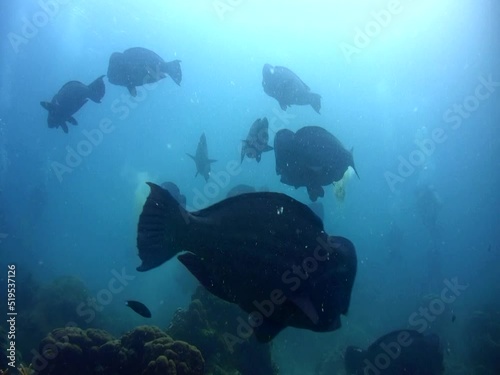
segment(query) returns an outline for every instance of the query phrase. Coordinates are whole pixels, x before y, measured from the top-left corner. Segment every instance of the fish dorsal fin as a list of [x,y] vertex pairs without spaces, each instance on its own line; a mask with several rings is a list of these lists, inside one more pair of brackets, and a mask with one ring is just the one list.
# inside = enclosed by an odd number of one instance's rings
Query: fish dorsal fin
[[66,82],[61,88],[62,89],[68,86],[76,85],[87,86],[82,83],[83,82],[73,80],[73,81]]
[[302,83],[307,90],[310,90],[309,86],[303,82],[301,78],[299,76],[289,69],[285,67],[280,66],[276,66],[275,69],[275,71],[281,69],[282,71],[287,73],[294,77],[294,78]]
[[[309,207],[289,196],[283,193],[269,192],[252,192],[252,193],[236,195],[225,199],[206,208],[190,213],[196,217],[208,217],[218,212],[225,212],[233,210],[238,210],[255,214],[257,213],[262,220],[258,220],[252,223],[253,226],[266,225],[266,220],[287,220],[287,212],[292,213],[305,222],[310,230],[314,233],[320,233],[324,231],[323,222]],[[277,207],[283,210],[279,216],[275,216]],[[267,203],[272,202],[272,204]]]

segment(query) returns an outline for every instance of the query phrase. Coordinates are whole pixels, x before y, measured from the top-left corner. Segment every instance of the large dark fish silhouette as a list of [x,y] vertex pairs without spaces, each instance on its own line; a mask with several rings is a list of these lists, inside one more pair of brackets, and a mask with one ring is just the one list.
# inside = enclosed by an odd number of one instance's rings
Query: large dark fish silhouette
[[381,337],[369,346],[367,350],[351,346],[347,347],[344,358],[344,363],[347,375],[363,375],[367,374],[390,375],[440,375],[444,372],[443,359],[443,352],[438,335],[432,334],[424,335],[414,330],[398,330],[389,333]]
[[286,67],[278,66],[274,67],[266,63],[263,68],[263,79],[262,83],[265,93],[278,101],[282,110],[286,110],[290,105],[310,105],[319,115],[321,107],[321,95],[314,93],[312,93],[309,87],[294,73]]
[[352,243],[346,238],[328,235],[324,230],[322,221],[305,205],[284,194],[267,192],[242,194],[227,199],[199,211],[191,212],[185,211],[167,191],[152,183],[148,183],[151,190],[139,219],[137,239],[137,245],[142,263],[136,270],[146,271],[159,266],[178,254],[178,258],[209,292],[226,301],[237,304],[247,313],[257,311],[266,305],[262,320],[254,329],[257,339],[266,343],[287,326],[302,328],[318,332],[334,331],[340,327],[340,315],[347,313],[357,265],[355,249]]
[[205,178],[205,181],[208,181],[211,169],[211,163],[218,161],[208,157],[208,150],[207,146],[206,137],[204,133],[203,133],[200,138],[196,151],[195,156],[188,154],[187,155],[191,157],[195,162],[197,171],[195,177],[199,174]]
[[243,162],[244,157],[255,158],[260,163],[262,153],[265,152],[270,151],[274,148],[268,145],[269,138],[268,129],[268,121],[265,117],[262,119],[257,119],[252,125],[246,138],[243,142],[241,153],[241,162]]
[[146,84],[156,82],[166,77],[168,74],[178,86],[182,79],[182,73],[180,64],[181,60],[174,60],[170,62],[165,62],[161,57],[151,50],[139,47],[135,47],[125,50],[123,53],[117,52],[112,53],[109,60],[107,75],[109,82],[113,84],[127,87],[130,94],[135,97],[137,93],[136,87]]
[[281,182],[297,188],[302,186],[306,187],[311,200],[316,201],[318,197],[324,197],[324,190],[322,186],[327,186],[341,179],[350,165],[356,172],[353,159],[352,151],[346,150],[338,139],[326,130],[317,126],[307,126],[300,129],[295,133],[287,129],[282,129],[275,134],[274,146],[276,165],[276,173],[281,176]]
[[89,99],[99,104],[105,93],[105,86],[103,80],[104,76],[100,76],[90,84],[86,85],[78,81],[71,81],[62,86],[62,87],[49,103],[45,101],[40,102],[41,106],[49,112],[47,121],[49,128],[56,128],[61,127],[65,133],[68,133],[68,127],[66,122],[76,125],[78,124],[76,120],[73,116]]

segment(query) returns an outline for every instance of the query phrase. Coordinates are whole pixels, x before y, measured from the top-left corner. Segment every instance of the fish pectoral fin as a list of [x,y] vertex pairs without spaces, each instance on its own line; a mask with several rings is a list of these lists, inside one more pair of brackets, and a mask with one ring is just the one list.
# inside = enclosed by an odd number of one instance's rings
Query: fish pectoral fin
[[64,121],[61,125],[62,128],[65,133],[68,133],[68,127],[66,123]]
[[266,145],[263,150],[263,152],[266,152],[274,150],[272,149],[274,148],[268,145]]
[[262,343],[266,343],[272,340],[277,334],[283,330],[286,326],[277,322],[276,322],[264,317],[262,323],[254,328],[254,332],[257,340]]
[[127,88],[129,92],[132,97],[136,97],[137,95],[137,91],[135,86],[133,86],[129,85],[128,87],[127,85]]
[[313,324],[317,324],[319,320],[319,316],[317,311],[311,300],[307,297],[301,296],[292,296],[294,297],[290,297],[290,299],[307,317],[311,320]]
[[286,111],[287,107],[287,105],[281,102],[279,102],[279,104],[282,110]]
[[193,155],[186,153],[186,155],[190,157],[194,160],[196,161],[196,159]]
[[74,117],[70,116],[67,120],[69,122],[73,125],[78,125],[78,123],[76,119]]

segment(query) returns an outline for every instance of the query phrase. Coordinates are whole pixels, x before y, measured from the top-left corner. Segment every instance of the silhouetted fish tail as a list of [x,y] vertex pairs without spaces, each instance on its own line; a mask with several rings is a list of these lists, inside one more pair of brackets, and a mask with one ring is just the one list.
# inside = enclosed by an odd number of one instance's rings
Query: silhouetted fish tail
[[97,103],[100,103],[102,98],[104,97],[105,91],[105,85],[103,79],[104,75],[102,75],[95,80],[87,86],[89,88],[89,92],[88,97],[93,101]]
[[189,212],[184,209],[168,191],[153,183],[147,182],[151,189],[139,218],[137,240],[137,245],[142,263],[137,269],[139,271],[146,271],[159,266],[173,257],[182,250],[182,241],[187,232],[189,223]]
[[177,85],[181,85],[180,84],[182,80],[182,72],[180,62],[181,64],[181,60],[174,60],[170,62],[165,62],[161,65],[161,69],[164,73],[168,74]]

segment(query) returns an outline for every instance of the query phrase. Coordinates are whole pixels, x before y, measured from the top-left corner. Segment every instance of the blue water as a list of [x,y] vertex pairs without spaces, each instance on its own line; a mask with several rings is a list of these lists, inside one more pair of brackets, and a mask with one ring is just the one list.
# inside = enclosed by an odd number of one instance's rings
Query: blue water
[[[2,5],[0,29],[0,255],[2,281],[7,264],[16,264],[19,275],[30,274],[44,284],[64,274],[81,278],[92,296],[107,288],[116,271],[130,276],[126,286],[98,314],[114,313],[116,334],[131,329],[144,321],[122,308],[125,299],[139,299],[148,305],[154,314],[150,324],[167,327],[175,309],[186,307],[197,283],[175,259],[150,272],[137,274],[136,224],[148,189],[144,182],[174,181],[188,198],[188,207],[195,208],[222,200],[230,187],[241,183],[286,193],[308,204],[307,191],[282,184],[275,172],[273,152],[265,153],[260,163],[247,159],[239,166],[241,140],[254,120],[265,116],[270,120],[271,140],[280,128],[298,129],[306,125],[320,125],[336,135],[348,149],[352,147],[359,177],[345,179],[345,201],[337,199],[332,186],[324,188],[325,228],[330,233],[351,238],[358,252],[358,270],[349,313],[339,331],[323,334],[287,329],[274,340],[273,352],[282,374],[311,373],[326,353],[343,350],[347,344],[365,346],[389,330],[411,326],[409,319],[431,292],[438,296],[452,278],[469,287],[430,324],[442,337],[447,350],[446,361],[460,364],[465,350],[463,325],[472,312],[497,303],[500,250],[498,239],[500,132],[498,127],[500,82],[498,43],[498,6],[492,1],[402,1],[393,7],[389,1],[372,1],[356,5],[341,1],[148,1],[67,1],[48,8],[40,2],[23,0]],[[137,46],[152,49],[167,61],[181,59],[183,78],[180,88],[169,77],[140,91],[138,98],[131,98],[124,87],[112,85],[105,78],[106,94],[100,105],[89,101],[75,116],[80,124],[65,135],[61,129],[48,129],[41,101],[50,99],[66,81],[77,80],[87,84],[106,72],[110,53]],[[293,106],[285,112],[261,88],[263,64],[287,66],[322,97],[321,116],[307,106]],[[421,218],[415,191],[431,184],[437,196],[439,237],[433,237]],[[210,187],[195,172],[194,163],[185,153],[194,153],[202,132],[207,136],[209,156],[214,159]],[[394,224],[402,231],[399,260],[389,256],[387,237]],[[92,146],[84,131],[100,132]],[[372,35],[360,42],[357,30],[368,31]],[[412,167],[401,174],[402,159]],[[110,132],[97,131],[104,120]],[[424,155],[417,144],[428,145]],[[226,178],[234,162],[234,175]],[[80,154],[71,162],[68,154]],[[27,29],[27,21],[38,24]]]

